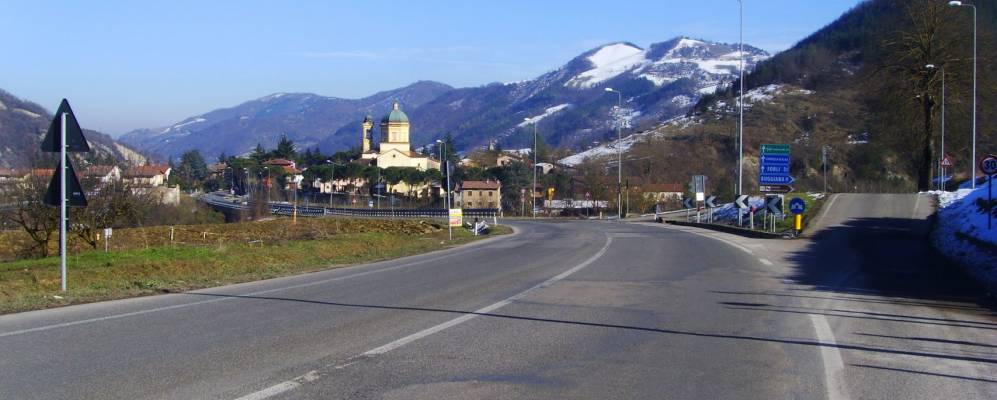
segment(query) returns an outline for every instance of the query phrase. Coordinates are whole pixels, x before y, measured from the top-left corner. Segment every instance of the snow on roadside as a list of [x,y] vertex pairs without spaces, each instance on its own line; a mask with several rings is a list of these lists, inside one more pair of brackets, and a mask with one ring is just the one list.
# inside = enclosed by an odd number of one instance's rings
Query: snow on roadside
[[[988,230],[986,209],[982,207],[987,201],[987,185],[978,185],[977,189],[960,189],[954,192],[934,191],[925,193],[938,195],[938,224],[931,236],[935,246],[948,257],[959,262],[968,268],[969,272],[993,289],[997,289],[997,250],[997,227]],[[963,235],[975,239],[971,241],[964,238]]]

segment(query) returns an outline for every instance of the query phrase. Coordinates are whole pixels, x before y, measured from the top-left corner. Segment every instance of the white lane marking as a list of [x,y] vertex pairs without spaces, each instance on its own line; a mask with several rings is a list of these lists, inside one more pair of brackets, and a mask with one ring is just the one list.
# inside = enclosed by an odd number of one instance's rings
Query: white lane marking
[[603,256],[606,252],[612,242],[612,236],[607,236],[605,245],[593,256],[581,263],[555,276],[506,299],[477,310],[471,313],[451,320],[410,335],[363,353],[362,356],[372,356],[383,354],[417,340],[470,320],[482,314],[485,314],[505,306],[537,289],[549,286],[577,272],[591,264]]
[[814,228],[818,227],[838,197],[839,195],[835,193],[830,199],[823,207],[819,216],[815,218],[812,224],[811,224]]
[[[368,357],[383,354],[417,340],[470,320],[482,314],[490,312],[505,306],[535,290],[555,283],[586,267],[604,255],[612,241],[612,237],[608,236],[606,242],[599,252],[582,263],[508,298],[462,316],[405,337],[365,352],[359,357]],[[312,371],[304,375],[269,387],[236,399],[237,400],[262,400],[294,389],[302,385],[302,383],[318,380],[321,376],[318,371]],[[357,362],[351,361],[344,364],[334,366],[333,369],[343,369]]]
[[241,397],[235,400],[261,400],[292,390],[302,385],[301,384],[293,381],[286,381],[267,388]]
[[[361,272],[354,274],[305,283],[242,294],[232,294],[233,297],[224,297],[168,306],[159,307],[143,310],[55,324],[0,333],[0,338],[79,325],[124,318],[158,312],[190,307],[207,304],[238,299],[242,297],[262,295],[281,291],[320,285],[342,280],[350,279],[412,266],[436,261],[464,253],[470,250],[463,250],[445,255],[407,263],[375,270]],[[198,290],[190,293],[197,294]]]
[[826,391],[828,400],[845,400],[849,398],[843,390],[843,378],[844,366],[842,358],[836,346],[836,340],[830,327],[825,317],[821,315],[810,314],[810,318],[816,333],[818,339],[822,346],[820,346],[821,357],[824,369]]
[[322,377],[317,370],[312,370],[305,374],[290,380],[282,382],[253,393],[241,397],[235,400],[262,400],[294,389],[305,383],[315,381]]
[[769,260],[765,258],[759,258],[759,261],[764,264],[768,266],[773,266],[774,264]]
[[911,213],[911,219],[917,219],[916,217],[917,215],[919,203],[921,198],[921,194],[916,194],[915,196],[915,200],[913,209]]

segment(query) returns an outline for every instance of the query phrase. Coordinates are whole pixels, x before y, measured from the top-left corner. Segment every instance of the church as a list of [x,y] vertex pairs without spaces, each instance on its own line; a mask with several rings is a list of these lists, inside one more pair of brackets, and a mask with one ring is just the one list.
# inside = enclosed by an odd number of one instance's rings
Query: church
[[[391,111],[380,121],[380,139],[375,149],[374,145],[373,128],[373,119],[368,115],[361,124],[362,137],[361,150],[361,159],[381,168],[398,167],[409,167],[424,171],[430,169],[440,169],[440,162],[411,150],[410,135],[410,124],[408,116],[401,110],[398,102],[393,102]],[[405,193],[422,192],[427,186],[410,187],[403,182],[395,185],[389,185],[388,192]]]
[[407,115],[401,110],[398,102],[394,102],[391,111],[380,121],[380,130],[381,136],[377,148],[373,148],[373,119],[367,115],[362,124],[362,149],[361,158],[365,160],[372,160],[371,163],[381,168],[396,167],[412,167],[420,170],[439,169],[440,165],[438,161],[416,152],[412,151],[409,138],[410,128],[410,123]]

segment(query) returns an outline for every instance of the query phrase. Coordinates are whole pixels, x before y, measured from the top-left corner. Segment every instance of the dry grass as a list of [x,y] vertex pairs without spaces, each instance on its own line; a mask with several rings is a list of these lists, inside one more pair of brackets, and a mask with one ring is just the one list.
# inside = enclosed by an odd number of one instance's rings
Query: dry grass
[[[68,262],[69,291],[60,293],[59,258],[53,257],[0,263],[0,313],[6,313],[161,293],[175,292],[295,274],[422,253],[476,240],[465,230],[455,231],[455,240],[449,243],[446,230],[418,221],[348,220],[300,220],[295,226],[282,219],[256,223],[178,227],[174,232],[174,245],[168,243],[168,227],[142,228],[117,231],[113,237],[119,244],[112,252],[88,251],[71,255]],[[495,233],[508,233],[510,228],[498,227]]]

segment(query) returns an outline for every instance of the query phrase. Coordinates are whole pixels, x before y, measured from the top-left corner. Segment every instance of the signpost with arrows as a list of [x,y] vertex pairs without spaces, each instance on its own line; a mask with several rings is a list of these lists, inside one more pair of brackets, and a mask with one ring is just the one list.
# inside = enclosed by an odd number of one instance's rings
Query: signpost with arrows
[[790,146],[787,144],[762,144],[760,154],[760,168],[759,183],[761,192],[771,192],[784,193],[792,191],[791,184],[796,180],[790,175]]
[[69,215],[68,206],[78,206],[82,207],[87,205],[85,196],[71,163],[67,158],[67,152],[89,152],[90,148],[83,134],[82,129],[75,116],[67,100],[63,99],[49,127],[41,147],[42,151],[60,153],[59,164],[50,183],[45,198],[46,204],[60,207],[60,257],[61,291],[67,291],[67,274],[66,270],[67,250],[67,231]]

